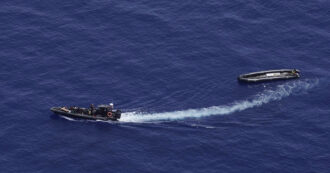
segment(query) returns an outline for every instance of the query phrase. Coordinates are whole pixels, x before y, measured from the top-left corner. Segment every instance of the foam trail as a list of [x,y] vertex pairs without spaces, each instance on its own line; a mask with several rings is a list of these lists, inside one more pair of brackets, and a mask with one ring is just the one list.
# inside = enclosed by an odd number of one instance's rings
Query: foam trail
[[60,116],[60,117],[70,121],[78,121],[76,120],[75,119],[64,116]]
[[191,109],[178,111],[158,113],[140,113],[132,112],[124,113],[119,121],[126,122],[148,122],[152,121],[175,120],[187,118],[195,118],[208,116],[215,115],[223,115],[230,114],[236,112],[245,110],[249,108],[257,107],[272,101],[280,100],[293,94],[299,94],[304,92],[312,88],[318,84],[318,80],[303,80],[305,81],[299,80],[301,81],[295,81],[286,83],[278,86],[273,90],[266,90],[255,96],[252,99],[235,102],[230,105],[223,105],[197,109]]

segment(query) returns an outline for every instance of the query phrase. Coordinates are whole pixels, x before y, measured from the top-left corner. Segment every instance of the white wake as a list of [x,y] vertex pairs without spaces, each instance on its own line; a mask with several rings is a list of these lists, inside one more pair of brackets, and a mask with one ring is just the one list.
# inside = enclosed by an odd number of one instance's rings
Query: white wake
[[193,118],[204,117],[214,115],[223,115],[230,114],[236,112],[245,110],[249,108],[257,107],[272,101],[277,101],[289,96],[293,94],[299,94],[303,93],[312,88],[318,84],[318,80],[301,80],[297,81],[293,81],[280,85],[278,85],[275,89],[271,90],[267,89],[256,95],[251,99],[235,102],[229,105],[222,105],[196,109],[190,109],[177,111],[157,113],[145,113],[131,112],[123,113],[120,122],[143,122],[158,121],[175,120],[187,118]]

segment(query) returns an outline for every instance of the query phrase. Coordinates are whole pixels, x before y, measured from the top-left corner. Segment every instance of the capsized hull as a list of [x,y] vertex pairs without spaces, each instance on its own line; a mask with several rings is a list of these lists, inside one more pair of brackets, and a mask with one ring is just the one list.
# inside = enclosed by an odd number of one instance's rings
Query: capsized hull
[[300,76],[300,71],[295,69],[282,69],[278,70],[272,70],[256,72],[251,73],[243,74],[238,77],[238,80],[244,82],[259,82],[277,80],[293,79],[301,77]]

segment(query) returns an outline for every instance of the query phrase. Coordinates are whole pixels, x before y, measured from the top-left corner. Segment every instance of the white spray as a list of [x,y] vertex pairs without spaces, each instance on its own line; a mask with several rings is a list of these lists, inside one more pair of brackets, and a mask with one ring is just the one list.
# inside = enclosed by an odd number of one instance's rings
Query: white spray
[[233,113],[238,111],[242,111],[249,108],[257,107],[270,102],[280,100],[293,94],[299,94],[307,91],[307,90],[312,88],[318,84],[318,80],[303,80],[305,81],[299,80],[301,81],[295,81],[286,83],[278,86],[273,90],[266,90],[260,93],[253,97],[253,99],[235,102],[233,104],[227,105],[213,106],[205,108],[195,109],[191,109],[178,111],[158,113],[144,113],[128,112],[123,114],[120,120],[122,122],[142,122],[174,120],[182,119],[187,118],[195,118],[208,116],[215,115],[224,115]]

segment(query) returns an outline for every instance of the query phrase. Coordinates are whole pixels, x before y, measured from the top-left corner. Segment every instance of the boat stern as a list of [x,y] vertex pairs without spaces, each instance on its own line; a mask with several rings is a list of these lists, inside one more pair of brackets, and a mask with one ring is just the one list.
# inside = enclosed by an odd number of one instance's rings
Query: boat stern
[[116,110],[114,114],[114,118],[118,120],[119,119],[121,118],[121,111],[120,110]]

